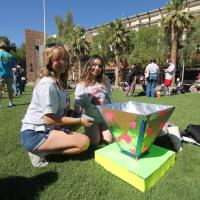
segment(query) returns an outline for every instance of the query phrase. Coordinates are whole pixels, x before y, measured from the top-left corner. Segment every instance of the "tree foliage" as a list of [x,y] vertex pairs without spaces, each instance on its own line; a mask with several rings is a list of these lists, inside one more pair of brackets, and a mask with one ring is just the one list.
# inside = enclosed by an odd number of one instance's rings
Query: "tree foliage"
[[55,21],[57,28],[57,38],[60,42],[64,43],[68,46],[70,46],[71,41],[73,36],[72,37],[74,27],[75,25],[73,21],[73,17],[71,11],[68,11],[66,14],[66,16],[64,20],[58,16],[55,17]]
[[188,35],[187,47],[188,57],[186,64],[188,66],[190,66],[195,67],[198,63],[196,56],[198,51],[200,50],[196,49],[199,47],[200,43],[200,17],[196,19],[192,22],[191,30]]
[[85,36],[85,32],[84,28],[77,26],[73,29],[71,44],[71,51],[73,59],[76,59],[78,63],[78,76],[80,79],[81,71],[81,62],[84,57],[89,54],[89,44],[86,39]]
[[19,48],[18,48],[15,50],[17,51],[12,53],[15,58],[16,58],[17,64],[21,66],[25,69],[26,69],[26,52],[25,45],[26,44],[22,43]]
[[108,27],[109,26],[103,26],[105,27],[101,27],[97,30],[98,34],[95,36],[94,37],[91,44],[90,54],[93,55],[98,55],[102,56],[105,60],[105,61],[109,61],[113,60],[114,55],[110,48],[109,42],[108,38],[110,38],[111,33]]
[[131,43],[133,47],[133,48],[130,54],[126,55],[129,63],[141,63],[143,67],[145,67],[149,61],[151,59],[155,58],[160,65],[163,65],[169,48],[166,41],[163,33],[160,27],[151,25],[153,26],[145,27],[141,27],[137,32],[135,31],[131,31]]
[[117,87],[119,84],[119,70],[120,66],[119,66],[121,58],[122,58],[122,54],[126,51],[128,44],[130,40],[130,37],[129,30],[125,28],[122,22],[122,21],[117,19],[117,20],[114,21],[110,23],[110,36],[108,40],[109,40],[109,45],[114,54],[116,63],[115,72],[115,86]]
[[11,43],[7,36],[0,36],[0,40],[5,42],[7,47],[6,49],[9,53],[11,51],[16,52],[16,44],[15,43]]
[[171,58],[175,64],[177,60],[177,56],[178,42],[180,37],[183,31],[188,31],[190,28],[192,16],[190,12],[189,12],[187,8],[189,1],[185,0],[170,0],[166,7],[168,12],[162,19],[162,25],[165,32],[170,35],[171,39]]

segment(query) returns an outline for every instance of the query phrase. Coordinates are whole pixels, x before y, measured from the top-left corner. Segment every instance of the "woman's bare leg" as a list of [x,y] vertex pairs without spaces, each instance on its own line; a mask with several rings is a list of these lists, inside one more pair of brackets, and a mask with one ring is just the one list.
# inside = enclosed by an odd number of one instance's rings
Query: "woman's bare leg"
[[94,122],[92,126],[88,128],[85,128],[85,132],[86,134],[90,139],[91,144],[93,145],[97,145],[99,144],[101,139],[100,134],[100,129],[99,124]]
[[77,154],[82,152],[88,149],[90,142],[89,138],[85,135],[80,133],[74,132],[64,133],[66,132],[54,130],[50,135],[46,141],[41,145],[39,147],[37,150],[39,152],[59,153],[66,154]]

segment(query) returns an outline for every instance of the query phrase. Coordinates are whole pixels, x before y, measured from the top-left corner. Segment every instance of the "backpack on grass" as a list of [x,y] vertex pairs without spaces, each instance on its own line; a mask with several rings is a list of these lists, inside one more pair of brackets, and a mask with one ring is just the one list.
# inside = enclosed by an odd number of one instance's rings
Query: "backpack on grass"
[[192,140],[196,143],[200,144],[200,125],[198,125],[190,124],[182,133],[183,141],[185,137],[186,139],[188,138]]

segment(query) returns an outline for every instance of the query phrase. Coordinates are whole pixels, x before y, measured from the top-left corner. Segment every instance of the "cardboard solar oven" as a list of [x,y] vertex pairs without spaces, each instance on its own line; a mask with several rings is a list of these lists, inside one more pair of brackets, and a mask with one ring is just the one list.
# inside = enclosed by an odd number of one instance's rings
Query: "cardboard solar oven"
[[174,106],[159,105],[135,102],[120,103],[110,104],[98,107],[100,112],[107,123],[113,135],[116,142],[113,143],[95,151],[95,161],[104,167],[104,168],[141,191],[144,192],[151,188],[168,170],[175,162],[175,152],[153,145],[152,144],[159,132],[163,127],[174,110]]
[[147,153],[152,144],[156,138],[159,132],[167,121],[174,110],[174,106],[152,104],[144,103],[129,101],[130,102],[108,104],[103,106],[99,106],[98,108],[100,112],[107,124],[111,132],[121,151],[137,159],[141,157],[146,153]]

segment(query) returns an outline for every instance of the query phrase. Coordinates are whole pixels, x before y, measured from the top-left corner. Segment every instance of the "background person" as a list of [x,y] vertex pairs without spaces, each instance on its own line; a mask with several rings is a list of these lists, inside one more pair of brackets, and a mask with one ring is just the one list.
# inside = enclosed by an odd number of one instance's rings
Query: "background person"
[[6,83],[7,87],[8,94],[9,100],[9,107],[12,107],[13,105],[13,90],[12,86],[13,82],[13,75],[12,68],[16,66],[16,63],[14,57],[6,51],[6,44],[5,42],[0,40],[0,107],[2,106],[1,103],[3,87]]
[[24,72],[24,70],[21,66],[17,65],[16,70],[16,81],[17,95],[22,95],[23,89],[23,84],[22,79]]
[[167,97],[169,95],[171,95],[171,90],[172,90],[171,86],[173,77],[175,72],[175,65],[170,58],[169,60],[168,58],[167,63],[169,65],[167,69],[163,70],[165,71],[165,76],[164,83],[166,87],[166,93]]
[[86,63],[82,72],[80,80],[76,87],[75,94],[75,100],[74,104],[75,108],[77,114],[81,114],[83,108],[86,114],[94,119],[93,126],[85,128],[86,133],[89,137],[93,145],[98,145],[101,141],[101,139],[109,143],[112,141],[112,135],[102,117],[99,113],[96,106],[101,105],[108,103],[111,103],[111,86],[103,77],[103,69],[104,65],[102,57],[95,55],[90,58]]
[[17,79],[16,76],[15,70],[16,72],[16,67],[14,67],[12,68],[13,76],[13,87],[14,95],[18,94],[17,93],[17,87],[16,80]]
[[81,125],[88,127],[92,125],[92,121],[90,119],[82,118],[74,118],[68,115],[70,103],[67,91],[67,85],[69,66],[69,57],[65,49],[59,45],[55,45],[51,46],[51,45],[44,50],[43,63],[37,83],[33,91],[32,99],[22,123],[20,140],[22,145],[28,152],[29,157],[34,167],[45,167],[48,163],[45,159],[45,153],[64,154],[77,154],[85,151],[88,147],[90,142],[88,137],[86,135],[72,131],[67,127],[74,125],[74,126]]
[[175,89],[177,94],[181,94],[182,84],[182,83],[179,77],[178,79],[177,77],[176,82],[176,88]]
[[146,90],[145,77],[144,73],[145,75],[145,69],[141,67],[141,63],[139,66],[140,66],[139,71],[139,82],[141,85],[143,90],[142,94],[143,92],[145,96]]
[[13,72],[14,82],[13,86],[14,90],[14,94],[17,96],[18,95],[22,95],[23,89],[23,84],[22,79],[24,72],[24,70],[21,66],[17,65],[14,69],[13,67]]
[[156,64],[156,60],[155,59],[151,59],[149,64],[147,66],[145,70],[146,74],[145,79],[146,77],[146,96],[149,97],[155,97],[156,93],[156,88],[157,82],[159,71],[159,66]]
[[137,78],[137,67],[134,63],[131,68],[128,72],[127,76],[127,80],[128,86],[126,88],[126,96],[133,96],[133,92],[134,94]]
[[196,79],[195,83],[191,86],[189,90],[190,90],[191,93],[197,93],[200,89],[200,73],[199,73],[196,78]]

